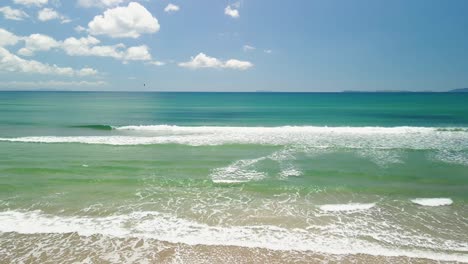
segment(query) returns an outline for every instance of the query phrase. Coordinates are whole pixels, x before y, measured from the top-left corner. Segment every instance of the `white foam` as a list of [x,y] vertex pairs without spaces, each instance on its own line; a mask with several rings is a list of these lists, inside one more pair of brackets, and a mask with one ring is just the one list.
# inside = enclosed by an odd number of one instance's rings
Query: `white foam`
[[319,207],[322,211],[333,212],[342,212],[357,211],[366,210],[370,209],[375,206],[375,203],[351,203],[347,204],[328,204],[319,206]]
[[266,173],[257,171],[252,168],[254,164],[265,159],[265,157],[260,157],[262,158],[253,159],[239,160],[226,167],[214,169],[210,176],[213,182],[218,183],[239,183],[260,180],[266,177]]
[[[431,157],[441,162],[468,165],[468,133],[456,131],[442,131],[436,128],[418,127],[317,127],[309,126],[259,127],[194,127],[162,126],[137,126],[119,127],[109,136],[40,136],[9,138],[0,138],[0,142],[49,143],[69,143],[119,145],[142,145],[177,144],[195,146],[213,146],[235,144],[247,144],[284,146],[283,150],[275,152],[266,158],[279,162],[284,171],[284,164],[295,157],[292,153],[303,152],[309,155],[318,151],[322,153],[339,149],[349,149],[381,166],[403,162],[403,150],[429,150],[435,152]],[[263,174],[254,170],[240,173],[248,176],[244,179],[212,178],[216,182],[222,182],[228,180],[250,181],[255,178],[263,178]],[[287,177],[283,174],[279,174],[283,178]]]
[[[127,126],[115,127],[116,130],[127,130],[153,132],[164,132],[207,133],[219,132],[223,133],[227,131],[236,132],[255,132],[261,130],[268,132],[274,132],[280,130],[284,130],[300,132],[321,132],[344,133],[360,133],[373,134],[378,133],[397,134],[417,132],[417,133],[426,132],[435,132],[433,131],[443,132],[436,128],[424,127],[404,127],[406,126],[398,127],[339,127],[317,126],[291,126],[269,127],[240,127],[218,126],[193,126],[195,127],[187,126],[165,125],[150,125],[146,126]],[[450,131],[442,131],[445,132],[452,132]]]
[[103,136],[39,136],[8,138],[0,138],[0,141],[50,143],[76,143],[122,145],[176,144],[183,144],[196,146],[207,145],[238,144],[292,145],[320,148],[348,148],[367,149],[371,148],[378,149],[397,149],[401,148],[416,149],[459,150],[468,150],[468,133],[448,131],[440,131],[435,128],[417,127],[324,127],[302,126],[264,127],[207,127],[203,126],[197,127],[189,127],[160,125],[162,126],[137,126],[117,127],[116,131],[121,135]]
[[438,206],[445,206],[453,204],[453,200],[449,198],[415,198],[417,199],[412,199],[411,202],[412,202],[419,205],[426,206],[433,206],[431,207]]
[[294,168],[290,168],[283,170],[280,172],[280,176],[283,177],[298,177],[302,175],[302,173],[301,171]]
[[[468,261],[468,256],[454,252],[445,253],[428,249],[404,249],[396,247],[385,246],[353,236],[329,236],[315,232],[297,228],[291,229],[269,225],[241,226],[212,226],[156,212],[135,212],[128,214],[103,217],[65,216],[48,215],[38,211],[5,211],[0,213],[0,232],[14,232],[26,234],[57,233],[66,233],[75,232],[82,236],[87,236],[98,234],[114,237],[131,237],[150,238],[175,243],[184,243],[190,245],[223,245],[247,247],[257,247],[278,250],[310,251],[331,254],[367,254],[379,256],[403,256],[417,258],[424,258],[445,261],[459,261],[464,262]],[[460,250],[467,250],[466,246]]]
[[244,183],[248,181],[246,180],[230,180],[224,179],[226,180],[220,179],[213,179],[211,180],[215,183],[224,183],[228,184],[237,183]]

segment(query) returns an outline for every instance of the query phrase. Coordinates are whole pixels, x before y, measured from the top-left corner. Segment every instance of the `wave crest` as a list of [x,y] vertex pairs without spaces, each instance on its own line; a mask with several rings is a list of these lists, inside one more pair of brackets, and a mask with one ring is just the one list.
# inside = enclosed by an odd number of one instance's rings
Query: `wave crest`
[[453,204],[453,200],[449,198],[415,198],[417,199],[412,199],[411,202],[419,205],[426,206],[433,206],[431,207],[440,206],[444,206],[451,205]]

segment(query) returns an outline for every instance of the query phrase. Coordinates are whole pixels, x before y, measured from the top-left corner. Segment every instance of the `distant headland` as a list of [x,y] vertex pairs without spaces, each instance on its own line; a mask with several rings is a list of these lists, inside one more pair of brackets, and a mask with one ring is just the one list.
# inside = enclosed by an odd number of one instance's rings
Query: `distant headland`
[[[409,93],[428,92],[437,92],[435,91],[428,90],[420,91],[400,90],[376,90],[372,91],[354,90],[344,90],[341,92],[346,93]],[[454,89],[446,91],[441,91],[444,92],[457,93],[468,92],[468,88],[461,88],[457,89]]]
[[457,89],[455,89],[448,91],[451,92],[468,92],[468,88],[461,88]]

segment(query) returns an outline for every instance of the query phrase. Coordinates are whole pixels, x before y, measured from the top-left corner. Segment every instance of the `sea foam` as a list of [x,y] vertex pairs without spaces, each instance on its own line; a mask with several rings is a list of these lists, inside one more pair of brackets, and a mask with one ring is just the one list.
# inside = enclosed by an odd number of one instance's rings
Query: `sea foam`
[[378,149],[427,149],[461,151],[468,149],[468,133],[455,131],[441,131],[436,128],[420,127],[326,127],[304,126],[262,127],[237,127],[205,126],[193,127],[159,125],[155,126],[133,126],[115,127],[116,132],[108,136],[35,136],[10,138],[6,137],[0,138],[0,141],[50,143],[75,143],[121,145],[179,144],[198,146],[207,145],[242,144],[281,145],[292,145],[322,148],[344,148],[367,149],[371,148]]
[[[0,232],[15,232],[25,234],[67,233],[75,232],[82,236],[88,236],[98,234],[114,237],[128,237],[147,238],[176,243],[182,243],[190,245],[222,245],[246,247],[257,247],[276,250],[310,251],[331,254],[367,254],[377,256],[403,256],[415,258],[424,258],[443,261],[455,261],[464,262],[468,261],[468,256],[454,252],[446,253],[433,251],[419,246],[414,249],[405,249],[380,245],[374,242],[352,237],[335,236],[313,232],[303,229],[296,228],[292,229],[269,225],[233,226],[212,226],[190,220],[152,211],[143,211],[120,215],[115,215],[100,217],[74,216],[61,216],[45,214],[39,211],[5,211],[0,213]],[[461,249],[457,247],[455,251]]]
[[452,199],[448,198],[415,198],[417,199],[412,199],[411,202],[419,205],[426,206],[433,206],[431,207],[440,206],[445,206],[453,204],[453,203]]
[[328,204],[319,206],[319,207],[322,211],[333,212],[342,212],[357,211],[366,210],[370,209],[375,206],[375,203],[351,203],[347,204]]

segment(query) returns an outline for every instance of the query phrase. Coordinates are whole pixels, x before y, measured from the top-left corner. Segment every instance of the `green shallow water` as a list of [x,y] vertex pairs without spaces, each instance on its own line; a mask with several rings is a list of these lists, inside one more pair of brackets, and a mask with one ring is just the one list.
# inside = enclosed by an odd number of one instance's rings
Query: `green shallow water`
[[[30,237],[53,245],[42,249],[46,254],[66,241],[59,234],[76,233],[83,244],[91,234],[112,240],[138,238],[186,244],[257,247],[272,250],[292,250],[341,255],[365,254],[383,256],[401,256],[447,261],[468,261],[468,97],[464,94],[334,94],[206,93],[106,93],[0,92],[0,237],[11,240],[16,233],[21,244]],[[0,256],[23,260],[27,255],[18,243],[18,252],[0,250]],[[428,200],[422,204],[413,200],[417,198],[442,198],[446,200]],[[101,254],[91,248],[82,249],[87,254]]]

